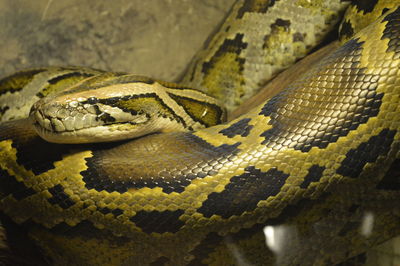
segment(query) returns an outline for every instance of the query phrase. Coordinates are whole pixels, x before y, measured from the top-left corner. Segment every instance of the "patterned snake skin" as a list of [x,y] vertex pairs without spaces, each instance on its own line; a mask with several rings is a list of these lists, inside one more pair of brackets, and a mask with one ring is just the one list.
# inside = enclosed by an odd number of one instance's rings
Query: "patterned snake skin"
[[[400,234],[400,132],[400,6],[398,1],[357,1],[340,28],[344,40],[358,30],[352,26],[358,15],[373,13],[383,16],[362,30],[280,93],[238,118],[228,123],[190,132],[168,132],[148,135],[142,138],[98,144],[53,144],[40,138],[26,118],[0,123],[0,210],[24,229],[37,244],[50,264],[63,265],[334,265],[365,251],[370,247]],[[240,86],[239,91],[227,96],[228,110],[243,100],[243,92],[265,83],[264,73],[274,76],[273,67],[248,60],[253,53],[246,34],[241,34],[232,18],[245,20],[244,27],[256,28],[251,20],[275,9],[281,12],[269,22],[269,33],[263,35],[264,49],[285,38],[300,43],[289,49],[279,46],[284,52],[301,51],[290,62],[313,49],[307,42],[310,32],[291,27],[295,14],[304,19],[314,15],[322,21],[324,16],[334,24],[339,17],[325,8],[330,2],[337,13],[347,6],[340,1],[288,1],[301,5],[286,9],[280,8],[283,1],[254,1],[238,1],[215,37],[205,45],[213,48],[199,52],[183,79],[183,84],[195,83],[216,97],[223,93],[215,90],[230,75],[222,89]],[[0,93],[9,102],[23,101],[23,106],[46,95],[52,90],[58,90],[94,75],[102,75],[101,71],[76,68],[46,69],[18,73],[0,82]],[[2,102],[0,109],[3,121],[20,117]],[[31,89],[31,99],[10,100]],[[252,67],[259,76],[255,81],[246,76]],[[323,32],[330,32],[329,27],[316,34],[321,40]],[[324,9],[318,13],[314,4]],[[301,10],[306,10],[305,17],[301,17]],[[32,92],[38,85],[42,90]]]

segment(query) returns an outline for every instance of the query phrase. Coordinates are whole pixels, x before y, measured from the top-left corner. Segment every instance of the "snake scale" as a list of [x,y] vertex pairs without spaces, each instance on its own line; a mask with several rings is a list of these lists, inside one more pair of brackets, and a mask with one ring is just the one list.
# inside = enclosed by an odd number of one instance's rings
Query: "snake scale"
[[[198,87],[226,103],[231,110],[280,70],[310,51],[331,31],[349,2],[345,1],[268,1],[250,0],[236,2],[225,21],[188,68],[179,85],[121,73],[111,73],[85,68],[43,68],[19,72],[0,81],[0,113],[4,122],[0,124],[0,210],[32,238],[51,265],[334,265],[400,233],[400,177],[399,172],[400,150],[400,6],[398,1],[354,1],[340,28],[341,35],[348,41],[281,92],[233,121],[205,128],[222,120],[225,115],[212,99],[201,101],[196,97],[201,93],[188,88]],[[61,89],[68,88],[70,93],[80,95],[68,100],[69,116],[82,116],[83,109],[100,116],[90,122],[108,126],[110,122],[120,121],[110,131],[122,131],[154,116],[174,123],[173,127],[190,131],[165,130],[139,138],[102,143],[54,144],[41,139],[25,116],[34,102],[45,96],[56,98],[70,97]],[[31,111],[42,131],[69,132],[86,127],[80,123],[69,124],[64,115],[52,107],[48,111]],[[133,84],[142,87],[165,87],[162,91],[136,92],[135,96],[122,96],[119,90],[129,88]],[[124,116],[134,116],[138,120],[129,124],[116,118],[116,109],[122,109]],[[364,217],[373,217],[373,231],[363,225]],[[101,93],[85,96],[89,88]],[[162,108],[152,115],[154,105]],[[360,20],[364,26],[352,26]],[[272,54],[265,51],[276,49]]]

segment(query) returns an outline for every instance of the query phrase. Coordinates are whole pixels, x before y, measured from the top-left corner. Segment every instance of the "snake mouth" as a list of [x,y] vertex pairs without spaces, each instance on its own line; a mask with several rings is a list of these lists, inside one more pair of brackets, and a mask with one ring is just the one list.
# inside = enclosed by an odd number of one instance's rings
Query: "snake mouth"
[[55,134],[66,132],[72,132],[77,131],[82,129],[91,128],[99,125],[98,122],[98,118],[96,115],[88,113],[86,114],[79,113],[75,115],[70,115],[64,118],[62,118],[55,116],[50,116],[45,114],[40,111],[32,112],[30,117],[36,127],[39,127],[47,131],[52,132]]
[[134,121],[104,122],[98,116],[91,114],[86,114],[83,116],[69,116],[63,119],[56,117],[45,116],[39,112],[31,116],[31,119],[34,127],[39,136],[49,142],[58,143],[70,143],[74,144],[81,143],[109,142],[138,137],[148,133],[145,126],[149,119],[145,116],[140,123]]
[[112,107],[107,107],[95,105],[88,105],[77,102],[65,104],[55,104],[41,105],[40,101],[33,105],[30,112],[30,118],[38,135],[49,142],[60,143],[85,143],[114,141],[141,136],[147,132],[144,126],[150,119],[149,115],[145,114],[133,115],[129,113],[119,113],[115,116],[116,110]]
[[137,124],[131,122],[121,123],[106,125],[101,125],[93,127],[88,127],[80,129],[69,131],[64,131],[60,132],[49,130],[38,123],[34,122],[34,127],[39,136],[48,142],[59,143],[72,144],[89,143],[108,142],[134,138],[144,134],[136,134],[138,126]]
[[70,132],[86,128],[91,128],[100,125],[99,120],[99,116],[101,113],[97,107],[93,105],[82,104],[77,101],[71,102],[67,104],[52,103],[50,104],[43,101],[39,101],[31,107],[29,116],[36,128],[37,127],[42,128],[47,131],[57,133]]

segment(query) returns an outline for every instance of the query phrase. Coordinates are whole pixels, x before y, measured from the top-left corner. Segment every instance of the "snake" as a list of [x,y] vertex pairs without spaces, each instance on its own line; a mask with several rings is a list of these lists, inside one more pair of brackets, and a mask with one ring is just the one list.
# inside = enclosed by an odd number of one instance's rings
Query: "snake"
[[[316,1],[240,0],[233,5],[228,15],[190,64],[178,84],[129,74],[78,67],[48,67],[20,71],[0,81],[0,205],[4,224],[13,225],[24,231],[43,255],[48,264],[61,265],[336,265],[363,252],[371,247],[400,234],[400,177],[399,173],[400,151],[400,6],[398,1],[353,1]],[[343,45],[299,77],[284,90],[232,121],[224,122],[226,112],[219,102],[231,111],[281,70],[316,48],[336,26],[343,12],[347,12],[339,30]],[[138,136],[137,128],[143,124],[155,129]],[[373,230],[364,224],[366,220],[372,221]],[[158,124],[169,124],[166,128],[158,128]]]

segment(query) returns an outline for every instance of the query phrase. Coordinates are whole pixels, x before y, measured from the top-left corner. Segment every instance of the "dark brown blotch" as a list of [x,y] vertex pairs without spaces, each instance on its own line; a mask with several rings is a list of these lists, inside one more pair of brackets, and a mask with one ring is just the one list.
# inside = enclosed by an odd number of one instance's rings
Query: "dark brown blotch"
[[347,153],[345,158],[336,172],[341,175],[353,178],[357,178],[362,172],[364,167],[367,163],[372,163],[376,161],[379,156],[384,156],[389,152],[390,148],[395,136],[396,132],[395,130],[384,129],[377,135],[372,137],[367,141],[362,143],[356,148],[351,150]]
[[165,210],[167,211],[153,211],[149,212],[145,211],[141,211],[137,212],[135,216],[131,217],[130,220],[135,223],[135,225],[141,228],[143,232],[150,234],[151,233],[160,233],[160,234],[169,232],[172,233],[176,233],[185,223],[178,218],[184,213],[183,210],[179,210],[173,211]]
[[244,16],[245,13],[266,13],[270,7],[271,7],[279,0],[249,0],[244,2],[243,6],[239,9],[237,14],[237,18],[240,19]]
[[52,204],[55,204],[60,206],[61,208],[66,209],[74,205],[76,203],[65,193],[63,185],[58,184],[53,187],[48,189],[49,193],[53,196],[47,200]]
[[226,219],[234,215],[239,216],[245,212],[254,210],[259,202],[273,196],[277,195],[284,184],[289,175],[274,168],[271,169],[266,172],[263,172],[253,166],[248,166],[243,174],[231,178],[229,183],[226,185],[224,190],[220,193],[214,192],[209,195],[207,199],[197,211],[205,216],[209,218],[213,215],[218,215]]
[[248,136],[253,126],[248,124],[251,120],[250,118],[244,118],[226,128],[225,128],[218,132],[230,138],[237,136],[245,137]]

